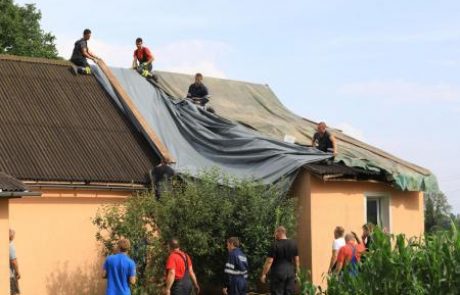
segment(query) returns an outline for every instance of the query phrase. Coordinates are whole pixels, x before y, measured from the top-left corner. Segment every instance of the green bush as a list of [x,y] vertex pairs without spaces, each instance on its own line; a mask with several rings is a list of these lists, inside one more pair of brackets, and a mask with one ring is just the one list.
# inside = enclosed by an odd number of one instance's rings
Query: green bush
[[94,221],[99,229],[97,240],[103,243],[106,253],[110,253],[113,242],[122,236],[131,240],[133,248],[130,254],[138,264],[139,284],[133,294],[153,294],[159,289],[157,285],[161,282],[164,276],[164,267],[167,250],[165,246],[167,240],[175,236],[180,240],[181,248],[190,254],[200,284],[220,286],[223,280],[223,270],[227,255],[225,244],[226,239],[231,236],[240,236],[243,251],[247,254],[250,267],[250,282],[254,285],[261,270],[268,249],[273,241],[273,230],[279,224],[285,225],[290,233],[294,233],[296,216],[294,206],[295,200],[287,198],[276,186],[266,186],[251,180],[238,180],[222,176],[218,171],[203,172],[198,178],[187,177],[182,181],[173,181],[171,185],[164,186],[160,201],[155,201],[151,193],[137,196],[128,200],[124,206],[111,206],[103,208],[98,214]]

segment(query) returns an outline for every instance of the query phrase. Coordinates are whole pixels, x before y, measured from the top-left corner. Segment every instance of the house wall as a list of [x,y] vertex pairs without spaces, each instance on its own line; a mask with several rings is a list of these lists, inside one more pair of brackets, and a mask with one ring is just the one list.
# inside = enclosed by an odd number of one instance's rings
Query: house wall
[[0,295],[9,295],[9,279],[10,275],[9,268],[9,215],[9,204],[8,199],[4,198],[0,200],[0,232],[2,233],[0,236]]
[[42,197],[32,197],[10,200],[10,227],[16,230],[15,243],[22,277],[20,281],[21,294],[34,294],[53,295],[64,294],[68,295],[87,294],[104,294],[105,283],[101,276],[102,261],[101,248],[95,239],[96,227],[91,223],[101,205],[120,204],[131,192],[61,190],[54,191],[43,191]]
[[[390,197],[390,233],[404,233],[409,237],[418,236],[424,232],[423,194],[419,192],[401,192],[385,184],[365,182],[324,182],[318,178],[310,175],[304,171],[298,177],[295,193],[307,203],[311,209],[309,218],[299,217],[299,221],[310,220],[309,224],[303,226],[308,226],[309,230],[298,233],[299,238],[302,234],[309,236],[310,240],[307,249],[311,249],[311,258],[302,264],[312,270],[312,279],[315,284],[325,286],[324,274],[327,273],[332,249],[333,231],[337,225],[343,226],[347,232],[354,231],[360,236],[362,232],[361,228],[365,221],[365,210],[366,194],[373,193],[384,194]],[[298,188],[301,181],[310,184],[310,192],[302,194]],[[305,254],[305,249],[299,248],[300,254]],[[299,243],[300,248],[304,246]]]

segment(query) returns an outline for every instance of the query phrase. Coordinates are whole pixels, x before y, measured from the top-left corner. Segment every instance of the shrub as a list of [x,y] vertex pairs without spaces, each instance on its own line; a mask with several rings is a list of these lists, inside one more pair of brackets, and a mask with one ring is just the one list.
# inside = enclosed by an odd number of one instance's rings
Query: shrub
[[460,236],[453,225],[452,230],[426,235],[424,239],[416,239],[406,240],[405,235],[387,235],[378,230],[374,234],[374,248],[366,257],[365,262],[360,265],[359,275],[355,277],[347,275],[341,277],[333,276],[328,281],[327,295],[342,294],[451,294],[460,294]]
[[287,198],[277,186],[267,186],[251,180],[238,180],[222,176],[218,171],[203,172],[198,178],[187,177],[184,181],[174,181],[164,188],[160,201],[155,201],[151,193],[141,195],[129,199],[124,206],[113,206],[105,207],[99,212],[94,221],[98,228],[97,240],[103,243],[106,253],[110,253],[113,241],[123,236],[131,240],[133,248],[130,254],[138,264],[139,284],[134,294],[154,294],[158,289],[157,285],[164,278],[164,266],[167,253],[165,245],[170,238],[175,237],[179,239],[181,246],[192,258],[194,269],[201,284],[210,284],[220,286],[223,279],[223,270],[227,255],[225,244],[226,239],[231,236],[240,236],[243,251],[247,254],[250,268],[250,282],[255,283],[260,272],[268,250],[273,240],[273,230],[279,224],[285,225],[292,234],[295,227],[294,200]]

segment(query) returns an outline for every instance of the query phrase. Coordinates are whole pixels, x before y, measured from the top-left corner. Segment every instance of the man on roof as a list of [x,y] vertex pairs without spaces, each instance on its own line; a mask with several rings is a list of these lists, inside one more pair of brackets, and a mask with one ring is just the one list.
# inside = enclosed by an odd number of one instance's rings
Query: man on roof
[[317,131],[314,135],[312,141],[312,146],[324,152],[331,153],[332,153],[337,156],[337,145],[335,137],[325,129],[328,127],[326,126],[325,122],[320,122],[317,126]]
[[187,97],[187,98],[191,99],[194,103],[203,106],[208,102],[209,102],[209,96],[207,87],[203,84],[203,75],[200,73],[196,73],[195,76],[195,82],[190,85],[188,90]]
[[134,51],[133,68],[137,70],[142,76],[146,77],[151,76],[151,72],[153,67],[152,64],[154,60],[154,56],[148,48],[143,46],[143,42],[142,38],[138,37],[136,40],[136,45],[137,49]]
[[82,74],[91,74],[91,69],[88,63],[87,59],[92,59],[96,64],[99,59],[96,55],[89,51],[88,47],[87,42],[91,37],[91,29],[85,29],[83,33],[83,38],[82,38],[75,42],[73,52],[70,60],[73,64],[77,66],[76,72]]

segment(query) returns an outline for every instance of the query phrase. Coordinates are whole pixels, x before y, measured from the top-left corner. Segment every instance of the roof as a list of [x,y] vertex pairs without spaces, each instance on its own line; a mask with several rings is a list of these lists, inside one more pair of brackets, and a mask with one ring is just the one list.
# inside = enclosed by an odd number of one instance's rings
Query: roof
[[[282,140],[286,134],[295,137],[298,143],[306,145],[310,144],[312,137],[315,132],[317,123],[297,115],[288,110],[279,100],[268,85],[214,78],[205,78],[204,82],[208,88],[212,97],[210,103],[219,115],[242,124],[275,139]],[[353,138],[336,129],[329,130],[336,136],[340,153],[335,158],[335,162],[340,162],[349,167],[360,168],[367,171],[385,174],[385,179],[394,186],[402,190],[417,191],[430,191],[438,189],[436,178],[429,170],[394,156],[380,149]],[[158,72],[159,79],[158,86],[171,96],[176,98],[185,97],[188,87],[193,80],[193,76],[184,74],[164,72]]]
[[360,168],[355,168],[346,166],[342,163],[337,163],[326,161],[320,163],[316,163],[305,165],[305,169],[319,176],[326,180],[348,179],[365,180],[371,179],[376,180],[382,180],[382,174],[375,171],[371,171]]
[[0,55],[0,131],[0,170],[22,180],[121,183],[147,183],[149,170],[160,160],[143,137],[114,103],[93,76],[73,75],[70,70],[70,63],[65,61],[19,57]]
[[[104,79],[104,69],[94,68],[94,74],[119,106],[126,112],[134,124],[138,124],[140,118],[144,120],[148,128],[158,135],[158,140],[162,142],[176,162],[172,166],[178,174],[184,173],[198,177],[205,171],[218,169],[222,174],[232,178],[247,178],[267,183],[274,183],[281,180],[285,181],[294,179],[299,169],[306,164],[327,159],[332,156],[310,147],[303,147],[270,138],[224,118],[205,111],[186,101],[179,103],[174,101],[153,85],[146,79],[131,69],[111,68],[112,79]],[[131,104],[123,103],[118,91],[114,89],[112,81],[116,81],[121,88],[125,89],[126,96],[130,98]],[[129,112],[133,108],[139,110],[138,117]],[[144,130],[144,135],[149,139],[149,134]]]
[[2,172],[0,172],[0,192],[22,192],[27,190],[27,187],[19,180],[9,175]]

